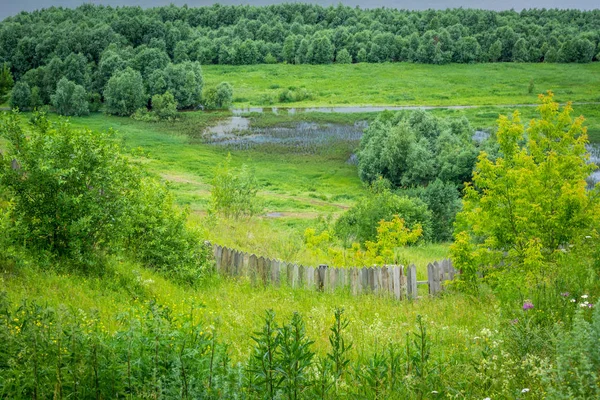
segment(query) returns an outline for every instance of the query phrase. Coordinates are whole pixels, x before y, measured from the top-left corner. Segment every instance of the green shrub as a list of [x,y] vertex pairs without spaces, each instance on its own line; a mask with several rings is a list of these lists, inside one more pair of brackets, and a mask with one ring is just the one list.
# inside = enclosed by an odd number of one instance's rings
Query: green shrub
[[358,241],[362,243],[368,240],[375,241],[377,234],[377,227],[380,221],[384,220],[389,221],[396,215],[405,220],[408,228],[413,229],[416,224],[421,224],[423,231],[423,238],[428,241],[432,236],[432,214],[421,200],[404,196],[399,196],[391,192],[384,180],[379,180],[372,185],[370,194],[357,202],[357,204],[347,211],[335,223],[335,233],[347,243]]
[[208,109],[218,109],[227,108],[232,105],[233,93],[233,88],[228,82],[222,82],[214,88],[209,88],[205,91],[204,96],[204,106]]
[[166,120],[170,121],[176,119],[177,115],[177,103],[174,97],[168,90],[165,94],[161,95],[154,95],[152,98],[152,113],[160,120]]
[[35,253],[45,252],[88,268],[104,253],[124,251],[147,266],[187,282],[195,282],[209,261],[209,254],[197,232],[186,227],[186,214],[174,205],[173,198],[166,187],[148,178],[122,154],[112,132],[92,132],[88,130],[76,130],[66,122],[51,124],[43,114],[35,113],[29,126],[23,125],[17,112],[4,117],[0,126],[0,135],[8,141],[8,149],[0,160],[0,188],[3,193],[10,193],[9,224],[10,240]]
[[209,262],[211,255],[211,249],[207,248],[198,231],[187,227],[187,212],[178,208],[175,204],[173,195],[164,185],[147,178],[142,181],[134,196],[131,207],[128,211],[128,226],[126,247],[133,258],[150,268],[160,271],[180,281],[192,284],[198,280]]
[[258,184],[253,172],[244,165],[238,170],[231,167],[231,158],[229,154],[224,163],[217,167],[212,182],[210,212],[232,218],[249,217],[255,215],[261,211],[261,206],[256,196],[258,191]]
[[30,108],[31,100],[31,90],[29,85],[25,82],[19,81],[14,86],[12,90],[10,100],[10,104],[12,108],[17,108],[20,110],[26,110]]

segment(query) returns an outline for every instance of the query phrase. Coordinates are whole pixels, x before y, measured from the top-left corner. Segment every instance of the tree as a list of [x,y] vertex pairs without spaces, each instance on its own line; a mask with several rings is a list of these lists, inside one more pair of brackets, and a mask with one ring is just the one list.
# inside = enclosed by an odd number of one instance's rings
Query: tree
[[311,45],[312,49],[313,58],[312,62],[316,64],[328,64],[333,62],[334,54],[334,49],[329,38],[324,34],[320,34],[313,38]]
[[163,77],[166,84],[166,89],[172,93],[178,104],[178,109],[187,109],[195,107],[200,104],[202,99],[203,79],[202,70],[200,64],[196,62],[186,62],[179,64],[170,64],[163,70]]
[[14,84],[14,81],[8,65],[4,63],[0,72],[0,102],[2,102],[4,98],[12,88]]
[[352,58],[347,49],[344,48],[337,53],[336,62],[336,63],[343,64],[351,64],[352,62]]
[[34,86],[31,90],[30,103],[30,107],[33,109],[37,109],[42,106],[45,105],[41,96],[40,89],[38,86]]
[[165,94],[161,95],[154,95],[152,98],[152,111],[156,116],[160,120],[174,120],[177,116],[177,103],[174,97],[168,90]]
[[80,116],[89,114],[89,106],[87,93],[83,87],[63,77],[58,84],[55,94],[51,96],[52,105],[54,106],[58,114],[68,116]]
[[530,56],[529,51],[527,47],[527,43],[524,38],[519,38],[516,42],[513,48],[512,53],[513,61],[518,62],[525,62],[529,61]]
[[127,69],[118,72],[109,79],[104,92],[105,99],[106,113],[124,116],[132,115],[137,109],[146,105],[147,99],[141,73],[128,67]]
[[31,103],[31,90],[28,84],[19,80],[12,89],[10,101],[11,107],[21,109],[19,110],[24,110],[29,108]]
[[[543,265],[555,261],[572,242],[591,234],[598,214],[598,197],[596,191],[587,191],[585,180],[594,168],[588,161],[588,155],[586,150],[587,136],[582,117],[572,120],[570,103],[561,110],[550,92],[545,96],[541,95],[540,119],[531,120],[527,128],[521,123],[519,113],[515,112],[511,119],[506,116],[500,117],[497,138],[500,150],[498,156],[494,160],[485,152],[481,153],[478,159],[472,185],[465,187],[464,209],[457,217],[456,242],[453,252],[464,256],[466,247],[474,249],[465,267],[499,265],[502,259],[508,268],[523,269],[527,272],[539,272]],[[457,262],[458,269],[464,267]]]
[[501,41],[500,40],[496,40],[490,47],[488,51],[488,58],[490,62],[495,62],[499,61],[502,55],[502,50],[503,46]]

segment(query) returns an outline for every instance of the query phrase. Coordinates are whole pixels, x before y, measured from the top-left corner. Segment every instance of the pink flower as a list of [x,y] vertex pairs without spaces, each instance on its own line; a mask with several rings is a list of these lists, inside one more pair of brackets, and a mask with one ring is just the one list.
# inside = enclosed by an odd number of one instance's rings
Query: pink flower
[[523,305],[523,310],[533,309],[534,307],[533,303],[532,303],[529,301],[525,301]]

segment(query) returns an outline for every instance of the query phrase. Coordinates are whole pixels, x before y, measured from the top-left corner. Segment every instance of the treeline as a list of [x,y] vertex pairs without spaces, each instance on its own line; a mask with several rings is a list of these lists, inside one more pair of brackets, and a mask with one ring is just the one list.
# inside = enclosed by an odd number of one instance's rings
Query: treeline
[[[212,88],[203,101],[201,64],[226,64],[241,65],[265,63],[317,64],[365,62],[471,63],[477,62],[589,62],[598,59],[600,36],[600,12],[569,10],[525,10],[520,13],[460,9],[417,11],[386,9],[364,10],[342,6],[326,8],[308,4],[284,4],[266,7],[240,6],[219,6],[193,8],[172,6],[148,9],[133,7],[116,8],[87,5],[74,9],[52,8],[7,18],[0,25],[0,65],[7,65],[11,76],[1,79],[17,81],[16,94],[10,103],[24,110],[50,104],[65,115],[80,115],[96,109],[104,102],[109,113],[130,115],[144,106],[152,107],[152,96],[166,96],[155,99],[164,108],[154,111],[155,116],[173,115],[174,109],[226,106],[231,100],[230,92]],[[217,92],[228,96],[215,99]]]
[[242,64],[275,63],[387,62],[404,61],[440,64],[452,62],[589,62],[597,58],[600,35],[600,11],[554,10],[493,11],[466,9],[411,11],[391,9],[363,9],[340,6],[327,8],[305,4],[284,4],[265,7],[243,6],[217,6],[194,8],[170,6],[148,9],[133,7],[116,8],[86,5],[74,9],[52,8],[7,18],[0,26],[0,61],[10,62],[17,78],[34,68],[49,64],[55,56],[64,61],[71,53],[84,55],[93,75],[97,72],[111,42],[122,48],[129,48],[131,59],[150,48],[160,53],[154,60],[159,63],[167,59],[175,63],[195,61],[205,64]]

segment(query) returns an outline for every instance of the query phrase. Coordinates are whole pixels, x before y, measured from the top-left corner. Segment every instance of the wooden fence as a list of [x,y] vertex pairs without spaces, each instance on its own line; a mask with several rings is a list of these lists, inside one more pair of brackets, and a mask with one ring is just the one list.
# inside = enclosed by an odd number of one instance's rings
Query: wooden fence
[[293,288],[305,287],[323,291],[334,291],[338,289],[349,289],[355,295],[370,293],[393,296],[397,299],[417,298],[417,285],[428,285],[429,293],[434,295],[444,290],[444,282],[453,280],[457,272],[448,258],[438,262],[430,263],[427,267],[428,281],[417,281],[416,267],[413,263],[407,267],[400,265],[390,265],[367,267],[334,268],[323,264],[317,267],[305,266],[267,258],[217,245],[212,245],[216,264],[216,271],[221,275],[246,277],[256,284],[279,286],[283,284]]

